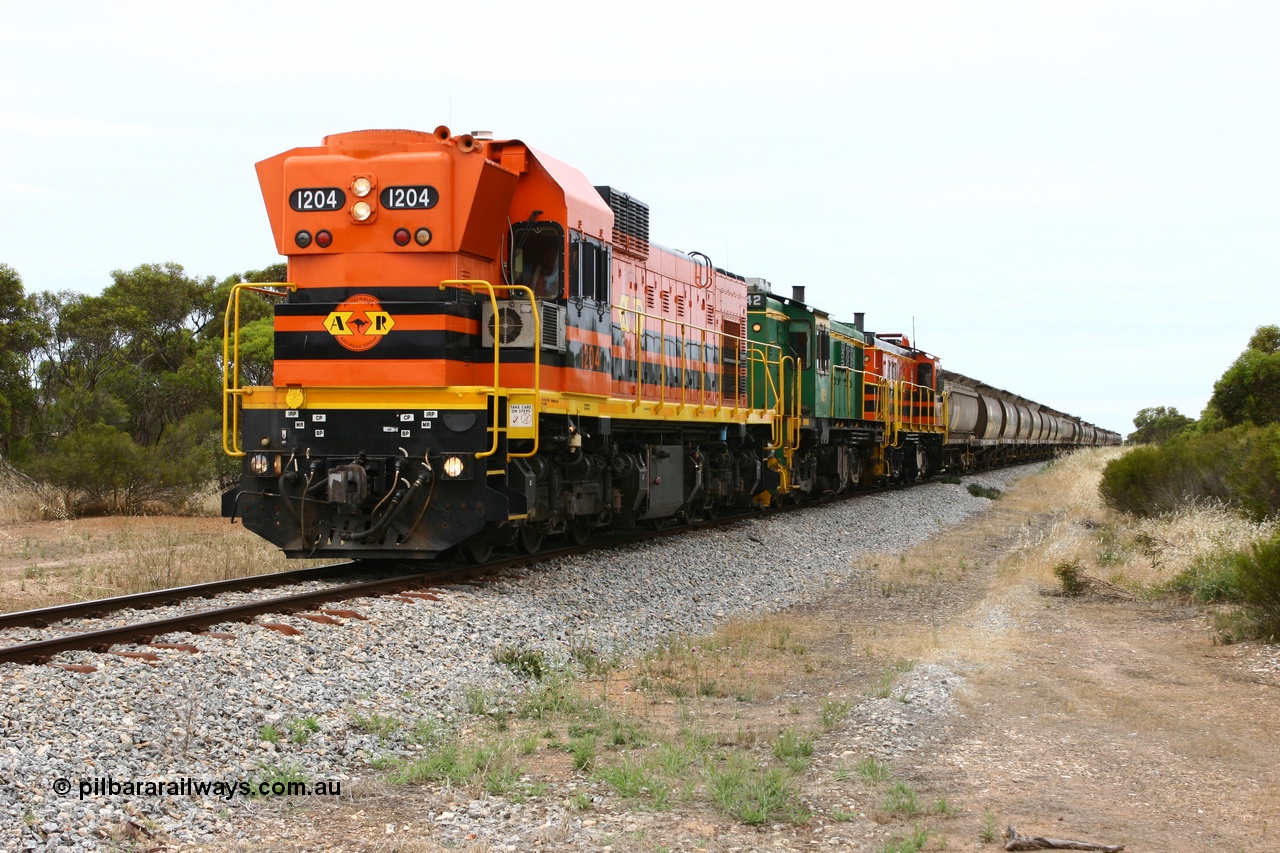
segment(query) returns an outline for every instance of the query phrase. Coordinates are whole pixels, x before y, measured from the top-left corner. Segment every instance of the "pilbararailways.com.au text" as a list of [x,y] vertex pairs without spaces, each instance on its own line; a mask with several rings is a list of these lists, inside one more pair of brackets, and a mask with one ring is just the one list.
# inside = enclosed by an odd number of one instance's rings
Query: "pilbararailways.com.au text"
[[81,800],[91,797],[108,796],[143,797],[174,796],[213,796],[229,801],[236,797],[269,796],[341,796],[341,780],[322,780],[311,783],[298,781],[250,781],[234,778],[226,780],[214,780],[183,777],[176,779],[127,779],[122,781],[108,776],[77,780],[76,784],[65,778],[56,779],[51,786],[56,794],[64,797],[76,789]]

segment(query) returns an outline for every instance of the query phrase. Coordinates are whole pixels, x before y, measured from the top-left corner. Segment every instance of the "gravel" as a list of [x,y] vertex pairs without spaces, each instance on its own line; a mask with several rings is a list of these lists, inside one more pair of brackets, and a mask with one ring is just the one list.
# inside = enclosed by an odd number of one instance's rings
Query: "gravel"
[[[234,812],[248,803],[247,797],[192,793],[190,788],[141,794],[93,790],[94,780],[109,779],[115,784],[256,781],[284,771],[310,783],[369,777],[372,757],[421,750],[408,735],[414,724],[448,729],[463,721],[466,694],[512,697],[522,682],[492,657],[495,647],[541,651],[553,662],[565,661],[574,649],[590,648],[603,654],[644,649],[673,633],[704,634],[724,619],[787,607],[823,595],[823,590],[860,572],[854,563],[860,554],[898,552],[990,505],[965,489],[970,482],[1001,489],[1035,465],[966,478],[965,485],[931,484],[741,524],[548,563],[528,575],[444,588],[439,602],[379,598],[342,603],[366,617],[329,627],[286,615],[266,620],[295,626],[302,634],[289,637],[257,625],[232,624],[216,629],[236,635],[235,641],[175,634],[157,640],[196,643],[201,653],[159,650],[160,664],[84,652],[63,654],[58,663],[90,663],[100,670],[85,675],[47,666],[0,665],[0,838],[11,839],[14,850],[95,850],[130,823],[195,844],[231,827]],[[870,731],[906,731],[923,715],[946,714],[960,677],[924,664],[902,677],[894,697],[862,704],[853,716]],[[518,806],[476,804],[436,819],[444,837],[484,824],[492,841],[518,843]],[[289,738],[299,720],[316,725],[303,744]],[[911,737],[901,737],[883,755],[913,748]],[[404,726],[396,732],[381,730],[393,719]],[[58,779],[70,782],[70,793],[61,794]]]

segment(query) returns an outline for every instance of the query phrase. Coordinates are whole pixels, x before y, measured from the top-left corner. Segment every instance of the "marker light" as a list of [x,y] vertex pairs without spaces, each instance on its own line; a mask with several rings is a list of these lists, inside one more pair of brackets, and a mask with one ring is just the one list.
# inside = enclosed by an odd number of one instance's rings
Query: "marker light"
[[311,244],[312,240],[311,234],[305,230],[300,230],[295,235],[295,244],[300,248],[306,248]]
[[322,230],[316,233],[315,239],[316,245],[322,248],[327,248],[332,242],[332,234],[326,230]]
[[262,476],[266,474],[270,467],[270,463],[268,454],[258,453],[250,456],[248,466],[251,473],[256,476]]
[[352,192],[358,197],[362,198],[370,193],[372,187],[372,183],[368,177],[360,176],[354,179],[351,185]]
[[421,246],[426,246],[432,240],[432,235],[429,229],[425,228],[418,228],[414,235],[414,238],[417,244]]
[[408,229],[401,228],[394,231],[393,238],[396,244],[400,246],[404,246],[408,244],[411,238]]
[[372,209],[369,203],[364,201],[359,201],[353,205],[350,212],[353,218],[357,221],[364,221],[368,219],[372,213]]

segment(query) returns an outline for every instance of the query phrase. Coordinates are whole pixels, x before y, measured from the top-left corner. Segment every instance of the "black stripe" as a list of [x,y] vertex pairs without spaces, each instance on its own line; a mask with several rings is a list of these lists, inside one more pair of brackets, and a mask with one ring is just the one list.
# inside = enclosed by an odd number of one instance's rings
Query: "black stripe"
[[[421,302],[381,302],[382,309],[392,315],[393,319],[399,316],[450,316],[475,320],[475,312],[473,306],[457,305],[427,305]],[[276,307],[276,316],[308,316],[327,317],[341,302],[325,302],[304,304],[281,304]]]
[[[339,359],[372,360],[402,359],[406,360],[447,359],[476,361],[475,353],[480,336],[456,332],[434,331],[408,331],[398,332],[393,329],[384,339],[365,351],[351,351],[340,345],[337,338],[322,330],[317,332],[277,332],[274,337],[275,358],[279,360],[332,360]],[[473,354],[470,359],[464,357],[468,353]]]
[[442,290],[437,286],[422,286],[390,287],[313,287],[301,288],[291,293],[283,304],[296,305],[312,303],[321,304],[330,303],[335,305],[358,293],[369,294],[384,304],[411,302],[433,303],[437,305],[455,303],[474,304],[478,298],[467,291],[449,286]]

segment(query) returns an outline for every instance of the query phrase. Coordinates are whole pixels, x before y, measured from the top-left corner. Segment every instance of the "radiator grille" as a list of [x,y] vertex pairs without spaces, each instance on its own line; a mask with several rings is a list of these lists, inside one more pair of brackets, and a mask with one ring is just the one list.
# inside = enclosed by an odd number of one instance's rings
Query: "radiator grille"
[[640,258],[647,258],[649,250],[649,211],[647,205],[627,194],[606,186],[596,186],[596,190],[609,205],[615,216],[613,239],[615,250]]

